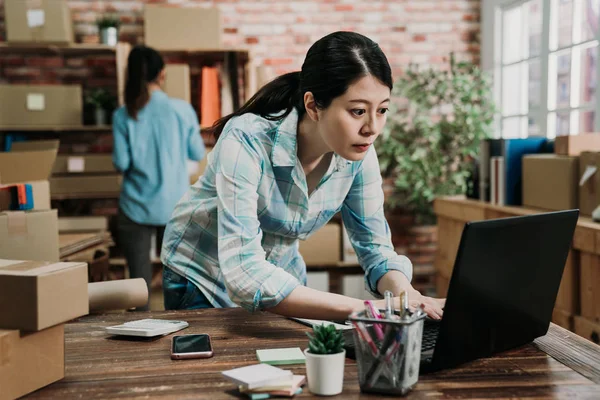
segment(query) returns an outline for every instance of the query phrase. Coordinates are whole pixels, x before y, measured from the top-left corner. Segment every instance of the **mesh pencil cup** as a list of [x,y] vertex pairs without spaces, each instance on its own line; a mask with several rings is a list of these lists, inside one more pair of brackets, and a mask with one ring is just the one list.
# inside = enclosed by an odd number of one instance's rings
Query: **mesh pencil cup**
[[417,311],[402,318],[396,317],[392,319],[372,319],[364,312],[350,314],[349,319],[354,326],[354,338],[359,380],[361,391],[386,394],[406,395],[418,381],[421,352],[421,343],[425,313]]

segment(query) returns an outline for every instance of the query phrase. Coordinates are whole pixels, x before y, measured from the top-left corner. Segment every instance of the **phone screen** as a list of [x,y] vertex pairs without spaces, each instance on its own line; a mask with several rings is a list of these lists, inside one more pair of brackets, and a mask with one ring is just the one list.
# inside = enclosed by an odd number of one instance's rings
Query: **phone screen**
[[208,352],[212,351],[210,339],[209,335],[205,334],[192,334],[188,335],[175,336],[173,339],[173,353],[189,353]]

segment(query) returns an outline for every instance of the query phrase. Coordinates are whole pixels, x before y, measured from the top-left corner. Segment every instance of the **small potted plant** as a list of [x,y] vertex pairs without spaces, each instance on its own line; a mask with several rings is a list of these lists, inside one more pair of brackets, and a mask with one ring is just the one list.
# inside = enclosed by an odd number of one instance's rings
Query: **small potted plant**
[[113,98],[107,90],[100,88],[92,90],[86,97],[86,102],[93,110],[94,114],[94,121],[95,125],[104,125],[108,124],[108,115],[110,111],[109,109],[113,107]]
[[103,16],[96,21],[98,29],[100,39],[100,43],[112,46],[116,46],[118,41],[120,22],[119,18],[116,16]]
[[307,333],[310,340],[308,347],[305,351],[306,361],[306,367],[309,389],[313,394],[329,396],[338,394],[342,392],[344,373],[345,358],[344,339],[341,331],[336,330],[333,325],[323,325],[314,325],[312,334]]

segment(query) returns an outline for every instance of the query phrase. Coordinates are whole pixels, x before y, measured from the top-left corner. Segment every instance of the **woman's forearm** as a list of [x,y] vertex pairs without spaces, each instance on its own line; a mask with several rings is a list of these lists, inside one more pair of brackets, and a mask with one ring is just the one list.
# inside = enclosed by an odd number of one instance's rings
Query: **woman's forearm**
[[325,320],[344,320],[354,311],[358,311],[364,308],[363,300],[361,300],[333,293],[324,292],[303,286],[298,286],[283,300],[274,307],[266,310],[283,316]]
[[408,279],[402,272],[394,270],[389,271],[380,278],[377,284],[377,288],[378,292],[383,295],[387,289],[392,292],[395,296],[399,296],[402,291],[406,291],[409,292],[413,289]]

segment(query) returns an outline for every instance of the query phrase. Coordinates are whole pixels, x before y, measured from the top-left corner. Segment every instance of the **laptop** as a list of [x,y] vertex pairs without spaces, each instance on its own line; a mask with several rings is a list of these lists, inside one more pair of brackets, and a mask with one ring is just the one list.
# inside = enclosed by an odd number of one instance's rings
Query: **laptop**
[[[421,372],[425,373],[453,367],[466,362],[485,357],[526,344],[547,333],[564,268],[580,210],[567,210],[555,212],[465,223],[448,291],[442,321],[425,320],[421,354]],[[349,332],[345,332],[347,353],[351,357],[354,353],[354,341]]]

